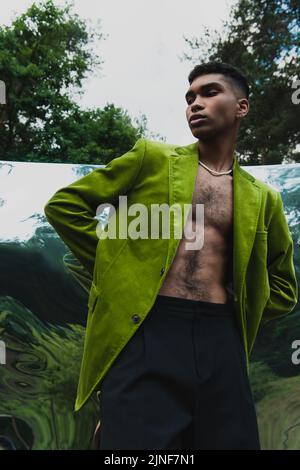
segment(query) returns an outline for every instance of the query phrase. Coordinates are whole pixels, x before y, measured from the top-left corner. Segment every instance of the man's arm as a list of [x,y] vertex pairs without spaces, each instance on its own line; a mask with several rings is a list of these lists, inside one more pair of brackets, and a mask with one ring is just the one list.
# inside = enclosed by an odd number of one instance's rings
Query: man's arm
[[264,323],[281,315],[286,314],[292,311],[297,303],[298,295],[298,288],[293,259],[293,242],[284,211],[281,195],[277,191],[277,197],[273,213],[268,230],[268,253],[267,264],[270,288],[270,296],[263,313],[262,322]]
[[93,274],[96,250],[99,239],[96,233],[98,221],[95,217],[97,207],[103,203],[113,203],[120,195],[124,195],[133,187],[142,164],[146,144],[144,139],[139,138],[131,150],[121,156],[110,161],[105,168],[100,168],[95,170],[66,187],[58,190],[51,198],[44,207],[44,212],[49,222],[76,257],[89,272]]

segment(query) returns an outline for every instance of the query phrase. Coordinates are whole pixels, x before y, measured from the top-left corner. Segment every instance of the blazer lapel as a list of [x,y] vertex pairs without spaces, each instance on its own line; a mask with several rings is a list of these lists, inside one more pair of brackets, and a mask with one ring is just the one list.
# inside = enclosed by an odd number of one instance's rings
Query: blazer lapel
[[[239,167],[236,153],[234,154],[233,177],[233,287],[235,298],[240,298],[247,266],[253,245],[258,221],[261,199],[261,189],[255,182],[255,178],[251,175]],[[198,169],[198,141],[194,143],[186,146],[177,147],[172,150],[169,161],[169,206],[178,205],[181,209],[182,217],[177,219],[174,223],[181,223],[182,230],[185,225],[187,217],[183,217],[184,204],[192,204],[192,200],[195,186]],[[170,236],[169,259],[171,263],[176,252],[180,239],[172,239],[175,230],[170,229],[171,237]]]
[[198,167],[198,154],[197,145],[193,144],[187,146],[177,147],[172,150],[169,160],[169,207],[176,207],[177,206],[180,212],[174,216],[174,223],[170,225],[170,237],[169,244],[168,263],[172,263],[173,258],[175,254],[181,238],[174,239],[174,231],[180,227],[181,237],[187,218],[187,211],[184,212],[184,204],[191,204],[193,196],[197,173]]
[[261,202],[261,188],[257,185],[253,176],[241,169],[238,163],[236,154],[233,171],[233,283],[235,295],[240,298],[247,267],[255,238]]

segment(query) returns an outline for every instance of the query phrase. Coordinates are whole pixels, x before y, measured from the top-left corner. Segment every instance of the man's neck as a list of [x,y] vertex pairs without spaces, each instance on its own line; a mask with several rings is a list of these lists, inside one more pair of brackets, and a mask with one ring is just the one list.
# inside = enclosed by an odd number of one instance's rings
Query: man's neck
[[234,158],[233,158],[235,150],[235,141],[233,142],[226,140],[219,143],[217,139],[212,142],[205,142],[201,140],[198,140],[198,149],[199,159],[206,165],[210,168],[219,171],[225,171],[231,168],[233,164]]

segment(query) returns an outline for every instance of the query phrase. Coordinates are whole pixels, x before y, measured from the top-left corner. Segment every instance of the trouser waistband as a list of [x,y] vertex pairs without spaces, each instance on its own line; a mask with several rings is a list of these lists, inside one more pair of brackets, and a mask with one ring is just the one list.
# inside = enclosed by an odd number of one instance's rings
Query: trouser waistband
[[178,297],[162,295],[158,295],[156,298],[155,305],[164,307],[166,309],[173,309],[194,312],[201,314],[206,314],[210,315],[214,314],[224,316],[232,316],[234,312],[234,305],[233,300],[230,299],[227,303],[218,303],[210,302],[199,300],[194,300]]

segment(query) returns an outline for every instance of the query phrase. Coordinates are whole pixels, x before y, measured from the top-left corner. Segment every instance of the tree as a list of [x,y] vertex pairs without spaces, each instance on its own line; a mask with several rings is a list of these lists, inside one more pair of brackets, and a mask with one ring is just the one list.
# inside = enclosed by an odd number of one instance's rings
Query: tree
[[192,55],[183,54],[183,60],[199,62],[211,60],[218,60],[232,64],[242,70],[247,77],[251,88],[250,101],[250,111],[247,117],[242,121],[236,148],[243,164],[277,164],[283,162],[300,162],[299,141],[300,132],[299,123],[299,105],[294,104],[292,100],[293,89],[292,84],[299,77],[300,65],[300,58],[299,54],[300,44],[299,26],[300,16],[299,2],[295,0],[240,0],[232,7],[229,20],[223,24],[224,28],[223,33],[211,32],[205,26],[202,37],[189,39],[184,38],[196,56],[196,60]]
[[106,163],[111,159],[128,150],[146,130],[146,119],[143,115],[140,120],[136,120],[137,128],[133,125],[127,113],[111,104],[107,104],[103,110],[82,110],[74,101],[71,96],[75,89],[81,95],[83,81],[90,72],[101,67],[102,61],[93,51],[94,40],[104,39],[103,34],[89,29],[83,20],[71,12],[71,4],[61,7],[55,6],[52,0],[35,3],[23,14],[15,19],[11,26],[0,27],[0,77],[6,84],[6,105],[0,106],[0,143],[2,160],[86,163]]
[[[103,109],[85,110],[80,109],[76,104],[70,104],[68,110],[64,113],[63,119],[59,110],[53,110],[51,122],[45,122],[44,126],[40,133],[39,150],[39,161],[52,162],[92,164],[105,164],[114,158],[128,151],[134,144],[138,138],[143,136],[146,130],[146,122],[143,118],[135,120],[137,127],[134,127],[127,112],[111,103],[106,105]],[[27,153],[26,161],[36,161],[36,149],[34,148]]]

